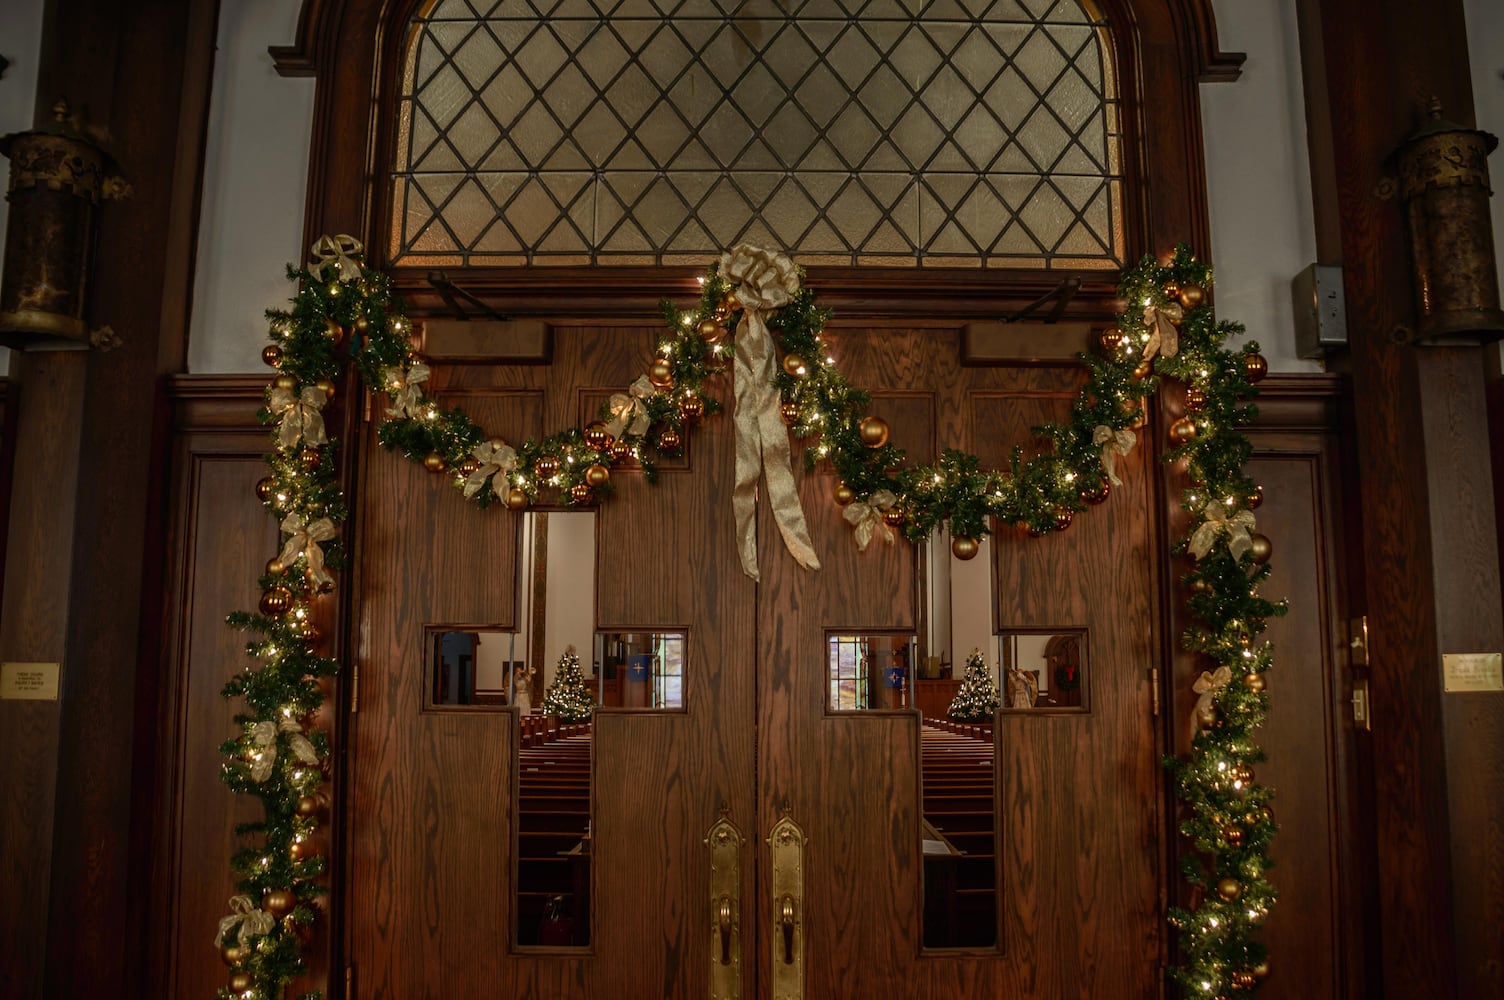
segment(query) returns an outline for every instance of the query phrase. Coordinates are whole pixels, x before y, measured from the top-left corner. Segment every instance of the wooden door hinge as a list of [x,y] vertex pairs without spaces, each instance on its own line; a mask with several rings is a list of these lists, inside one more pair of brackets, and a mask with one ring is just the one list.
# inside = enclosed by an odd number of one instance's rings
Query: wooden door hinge
[[352,962],[346,966],[344,974],[344,1000],[353,1000],[354,994],[355,967]]
[[355,714],[358,710],[359,682],[359,663],[356,661],[351,663],[351,679],[350,710],[351,714]]
[[1159,718],[1161,711],[1160,673],[1159,668],[1155,667],[1151,669],[1151,683],[1152,717]]

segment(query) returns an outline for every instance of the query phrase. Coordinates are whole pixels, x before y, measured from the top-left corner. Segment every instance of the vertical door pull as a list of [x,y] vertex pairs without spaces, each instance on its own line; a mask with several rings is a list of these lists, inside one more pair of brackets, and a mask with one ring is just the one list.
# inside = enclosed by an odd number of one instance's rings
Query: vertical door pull
[[795,909],[793,897],[789,895],[784,895],[781,901],[780,910],[780,924],[782,932],[784,956],[783,963],[790,966],[793,962],[793,944],[795,924]]
[[730,945],[733,922],[733,909],[729,895],[723,895],[720,900],[717,918],[717,923],[720,936],[721,951],[720,964],[724,966],[731,964],[731,949]]
[[771,851],[771,890],[770,909],[771,923],[770,948],[782,952],[774,955],[771,965],[771,1000],[802,1000],[804,993],[803,958],[806,913],[803,908],[803,852],[806,838],[801,828],[786,812],[773,827],[767,841]]
[[740,955],[741,951],[739,922],[741,877],[740,856],[744,840],[738,828],[732,823],[723,807],[721,817],[710,829],[704,841],[709,848],[711,872],[709,904],[710,944],[710,1000],[741,1000]]

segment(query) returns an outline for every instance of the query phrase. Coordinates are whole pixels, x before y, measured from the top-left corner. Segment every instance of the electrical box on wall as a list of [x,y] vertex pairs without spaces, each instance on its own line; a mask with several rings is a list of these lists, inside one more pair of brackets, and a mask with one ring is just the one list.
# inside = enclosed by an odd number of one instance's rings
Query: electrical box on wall
[[1337,350],[1347,348],[1347,338],[1342,268],[1338,266],[1312,264],[1297,274],[1292,282],[1296,343],[1298,356],[1308,359],[1320,359]]

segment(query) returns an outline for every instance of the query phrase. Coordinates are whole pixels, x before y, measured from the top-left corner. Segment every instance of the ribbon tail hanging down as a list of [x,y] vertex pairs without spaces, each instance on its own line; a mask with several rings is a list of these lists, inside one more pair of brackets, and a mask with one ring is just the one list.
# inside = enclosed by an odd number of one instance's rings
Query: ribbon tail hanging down
[[744,572],[755,581],[759,579],[756,531],[756,503],[759,478],[766,476],[769,501],[785,543],[797,562],[809,569],[819,568],[791,469],[791,452],[787,431],[780,414],[779,395],[773,387],[774,352],[771,338],[759,310],[746,307],[736,341],[735,364],[735,388],[736,480],[733,501],[739,551]]

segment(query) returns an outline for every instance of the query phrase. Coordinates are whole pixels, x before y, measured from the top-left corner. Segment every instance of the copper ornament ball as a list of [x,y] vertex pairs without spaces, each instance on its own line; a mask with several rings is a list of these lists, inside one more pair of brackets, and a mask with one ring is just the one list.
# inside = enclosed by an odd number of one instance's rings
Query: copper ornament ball
[[292,607],[292,593],[285,587],[277,586],[266,590],[262,595],[258,604],[260,611],[267,616],[276,617],[286,613]]
[[1104,478],[1082,490],[1080,496],[1084,502],[1094,505],[1101,504],[1107,500],[1110,492],[1110,482]]
[[1243,840],[1244,835],[1242,829],[1235,825],[1229,825],[1223,828],[1222,833],[1223,838],[1230,845],[1234,847],[1240,846]]
[[283,350],[279,345],[271,344],[263,348],[261,353],[261,357],[264,363],[269,366],[275,368],[279,367],[283,358]]
[[1255,693],[1262,693],[1266,688],[1266,681],[1261,673],[1249,673],[1245,678],[1245,684],[1249,690]]
[[579,482],[570,487],[570,498],[577,504],[583,504],[589,501],[591,497],[591,488],[587,483]]
[[1191,386],[1186,389],[1185,402],[1186,409],[1191,412],[1199,412],[1203,410],[1207,400],[1207,395],[1204,389],[1196,386]]
[[885,524],[896,527],[903,523],[903,515],[901,511],[895,508],[891,508],[883,512],[883,519]]
[[1061,507],[1055,509],[1054,518],[1054,525],[1056,530],[1062,531],[1069,527],[1072,522],[1073,517],[1073,513],[1069,508]]
[[670,388],[674,383],[673,365],[668,359],[660,357],[655,359],[649,367],[648,372],[649,381],[656,387],[662,389]]
[[836,504],[844,507],[855,501],[855,493],[845,482],[838,482],[835,487],[833,493],[833,498]]
[[1245,376],[1250,383],[1260,382],[1268,373],[1268,361],[1259,353],[1244,353],[1243,360]]
[[1256,510],[1263,502],[1264,492],[1262,485],[1258,485],[1246,499],[1248,510]]
[[306,471],[311,472],[317,469],[320,464],[320,452],[316,449],[307,448],[301,452],[299,458],[302,468]]
[[255,488],[258,499],[264,502],[271,500],[275,493],[276,482],[270,477],[263,477],[257,484]]
[[674,452],[678,450],[681,444],[681,437],[677,430],[671,427],[663,429],[658,438],[658,445],[661,450],[667,452]]
[[705,407],[704,400],[698,396],[685,396],[679,400],[678,407],[681,417],[687,420],[697,419],[703,415]]
[[464,460],[457,468],[459,474],[468,478],[480,469],[480,462],[472,456]]
[[632,457],[632,449],[630,444],[625,441],[618,440],[610,446],[611,455],[614,461],[619,462],[624,462]]
[[288,852],[291,859],[295,861],[304,859],[312,854],[312,847],[309,843],[299,840],[295,840],[289,846]]
[[1189,284],[1181,287],[1178,294],[1179,301],[1185,308],[1190,309],[1200,306],[1205,300],[1205,290],[1201,285]]
[[549,480],[559,472],[559,462],[557,458],[551,455],[543,455],[538,458],[534,466],[536,474],[542,479]]
[[954,537],[951,543],[951,549],[954,556],[964,561],[972,559],[978,554],[980,547],[979,540],[975,538],[963,537]]
[[423,460],[424,467],[429,471],[435,473],[442,472],[446,467],[446,462],[443,456],[436,452],[430,452]]
[[528,505],[529,499],[527,494],[524,490],[517,488],[513,488],[508,491],[506,499],[506,506],[512,510],[520,510],[525,509]]
[[1134,379],[1143,379],[1152,373],[1153,367],[1152,359],[1146,358],[1140,360],[1133,370],[1132,375]]
[[1119,328],[1111,327],[1102,331],[1099,335],[1099,341],[1104,349],[1110,352],[1117,351],[1126,341],[1126,336]]
[[1221,879],[1217,884],[1217,894],[1226,901],[1235,901],[1242,895],[1242,887],[1237,880],[1229,877]]
[[786,402],[781,405],[780,411],[782,418],[786,424],[791,426],[798,421],[799,413],[799,408],[797,404],[792,402]]
[[808,373],[805,360],[799,355],[791,353],[784,356],[782,364],[784,371],[791,376],[796,377],[800,377]]
[[1169,279],[1163,286],[1163,290],[1166,296],[1172,299],[1178,296],[1181,287],[1176,279]]
[[859,433],[862,443],[869,448],[880,448],[889,441],[889,425],[881,417],[867,416],[859,424]]
[[326,319],[325,331],[325,335],[336,347],[340,344],[344,336],[344,330],[336,320],[331,317]]
[[1255,977],[1251,972],[1240,970],[1235,972],[1231,976],[1231,982],[1234,987],[1240,989],[1247,989],[1252,987],[1255,982]]
[[588,423],[584,428],[583,435],[585,442],[592,448],[599,450],[608,446],[610,442],[611,436],[605,423],[599,420]]
[[585,480],[589,487],[599,487],[605,485],[610,477],[609,470],[602,464],[592,464],[585,471]]

